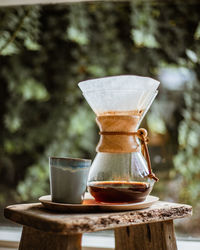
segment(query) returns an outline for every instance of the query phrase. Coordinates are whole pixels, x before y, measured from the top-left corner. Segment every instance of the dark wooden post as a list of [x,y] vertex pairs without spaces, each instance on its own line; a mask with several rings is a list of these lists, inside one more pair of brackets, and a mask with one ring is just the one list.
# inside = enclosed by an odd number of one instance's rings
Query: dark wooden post
[[49,233],[32,228],[24,226],[23,229],[20,243],[19,248],[19,250],[80,250],[81,248],[81,239],[82,235],[81,234],[71,235],[57,234]]
[[118,250],[176,250],[177,248],[175,234],[174,232],[173,221],[171,220],[168,221],[158,222],[155,223],[143,224],[131,226],[120,228],[116,228],[115,231],[115,249]]

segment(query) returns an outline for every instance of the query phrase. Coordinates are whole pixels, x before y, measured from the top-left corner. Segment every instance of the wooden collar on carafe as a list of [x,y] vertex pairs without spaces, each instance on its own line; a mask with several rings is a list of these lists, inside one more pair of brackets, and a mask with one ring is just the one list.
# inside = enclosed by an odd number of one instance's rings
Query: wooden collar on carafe
[[96,149],[98,153],[99,152],[116,153],[123,153],[140,152],[140,145],[138,142],[138,138],[141,140],[142,152],[147,162],[149,173],[149,177],[158,182],[158,178],[152,172],[150,159],[147,146],[148,139],[147,136],[147,131],[144,129],[140,129],[136,131],[136,129],[140,120],[142,113],[141,112],[134,115],[102,115],[97,117],[96,120],[100,130],[100,139]]

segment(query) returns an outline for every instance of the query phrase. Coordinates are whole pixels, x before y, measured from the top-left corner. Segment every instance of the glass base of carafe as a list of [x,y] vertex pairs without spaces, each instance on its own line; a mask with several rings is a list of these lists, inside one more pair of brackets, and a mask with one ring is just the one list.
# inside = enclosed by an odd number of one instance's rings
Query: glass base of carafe
[[124,202],[128,203],[132,203],[141,202],[145,200],[147,195],[151,192],[153,186],[149,183],[145,182],[135,182],[115,181],[108,181],[104,182],[98,182],[90,183],[88,187],[90,194],[94,197],[96,201],[101,202],[118,203],[122,203]]
[[113,202],[117,203],[126,202],[141,202],[145,200],[147,195],[151,192],[154,184],[154,180],[150,179],[147,174],[149,174],[147,165],[145,160],[143,156],[140,152],[134,152],[130,153],[120,154],[102,153],[98,153],[95,158],[91,167],[88,182],[88,190],[95,200],[101,202]]

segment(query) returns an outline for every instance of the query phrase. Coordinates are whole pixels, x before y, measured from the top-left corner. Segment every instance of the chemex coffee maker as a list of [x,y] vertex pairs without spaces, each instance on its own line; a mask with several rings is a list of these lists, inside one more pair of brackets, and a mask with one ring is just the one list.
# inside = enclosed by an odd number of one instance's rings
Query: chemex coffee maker
[[126,202],[139,202],[144,201],[146,197],[151,191],[154,184],[158,179],[152,171],[150,159],[147,146],[147,132],[144,128],[139,129],[140,124],[151,105],[158,92],[159,82],[153,79],[145,77],[124,75],[120,76],[108,77],[80,82],[79,86],[82,91],[83,95],[97,116],[96,121],[100,130],[100,139],[96,149],[97,154],[93,162],[89,173],[88,184],[88,189],[91,195],[99,202],[111,202],[115,203]]

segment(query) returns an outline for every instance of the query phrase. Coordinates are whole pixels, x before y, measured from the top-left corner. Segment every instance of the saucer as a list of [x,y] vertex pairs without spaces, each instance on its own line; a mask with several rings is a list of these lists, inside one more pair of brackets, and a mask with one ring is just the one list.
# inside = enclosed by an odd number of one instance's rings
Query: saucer
[[39,200],[44,206],[47,209],[56,211],[65,212],[77,213],[77,212],[81,213],[98,212],[107,212],[122,211],[137,210],[147,208],[149,207],[159,200],[159,198],[155,196],[151,196],[151,195],[147,196],[145,200],[141,202],[133,203],[110,203],[96,202],[91,196],[87,194],[82,204],[71,204],[52,202],[51,199],[51,195],[48,195],[40,197]]

